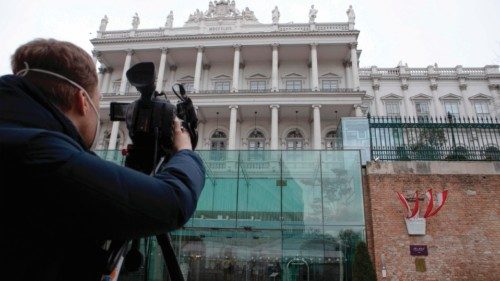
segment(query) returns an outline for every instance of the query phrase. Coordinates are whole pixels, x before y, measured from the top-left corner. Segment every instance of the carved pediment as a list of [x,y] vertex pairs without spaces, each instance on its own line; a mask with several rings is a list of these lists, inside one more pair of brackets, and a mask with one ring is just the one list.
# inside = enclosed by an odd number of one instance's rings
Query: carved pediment
[[231,77],[227,75],[222,74],[217,76],[216,76],[211,79],[214,80],[219,80],[217,81],[226,80],[231,80]]
[[190,81],[190,82],[194,81],[194,77],[189,75],[187,76],[185,76],[177,80],[180,81]]
[[402,100],[403,98],[403,97],[392,93],[387,95],[386,95],[380,98],[383,100]]
[[331,72],[321,75],[320,79],[321,78],[340,78],[340,76]]
[[491,96],[488,96],[480,93],[480,94],[475,95],[471,97],[468,98],[471,100],[490,100],[492,99]]
[[441,100],[461,100],[462,98],[463,97],[453,94],[450,93],[450,94],[445,95],[439,98]]
[[250,76],[249,75],[247,79],[268,79],[269,77],[264,75],[260,73],[255,73],[257,74],[254,74]]
[[431,96],[420,93],[421,94],[416,95],[411,97],[410,99],[415,100],[431,100],[432,98]]
[[295,73],[289,73],[291,74],[284,75],[283,78],[286,79],[305,79],[305,76]]

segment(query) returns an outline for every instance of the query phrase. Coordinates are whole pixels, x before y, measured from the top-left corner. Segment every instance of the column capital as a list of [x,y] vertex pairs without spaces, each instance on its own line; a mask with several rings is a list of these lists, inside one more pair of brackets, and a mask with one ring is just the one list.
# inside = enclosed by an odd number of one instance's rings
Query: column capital
[[135,50],[131,49],[126,49],[128,50],[125,50],[127,55],[131,55],[135,54]]
[[102,54],[102,52],[95,50],[90,51],[93,53],[91,54],[97,58],[99,58]]
[[204,46],[203,45],[200,45],[196,46],[197,51],[199,52],[203,52],[204,50]]
[[99,71],[100,74],[103,74],[107,72],[107,69],[104,67],[99,67],[98,71]]
[[352,42],[354,43],[349,43],[348,45],[351,50],[354,49],[356,49],[358,44],[357,42]]
[[351,62],[348,60],[343,60],[343,66],[346,67],[350,67],[351,66]]
[[274,48],[272,49],[276,49],[281,45],[279,43],[273,43],[270,45]]
[[234,109],[238,109],[238,105],[230,105],[229,107],[231,110]]
[[430,89],[433,91],[437,90],[438,86],[438,84],[437,83],[433,83],[430,85]]
[[373,90],[378,91],[380,88],[380,84],[373,84],[372,87]]
[[321,105],[317,104],[316,105],[312,105],[312,108],[316,109],[317,107],[318,109],[321,108]]
[[176,71],[177,69],[177,65],[173,64],[175,65],[172,65],[169,67],[170,71]]
[[244,62],[240,62],[239,65],[239,69],[244,69],[246,65],[245,64]]
[[241,44],[233,44],[233,48],[238,51],[240,51],[242,46]]
[[159,50],[161,50],[161,54],[167,54],[168,52],[168,48],[167,47],[163,47]]
[[316,48],[319,44],[315,42],[309,44],[311,48],[312,49],[316,49]]
[[401,89],[404,91],[408,90],[409,86],[409,84],[405,84],[407,83],[401,85]]
[[459,85],[459,89],[462,91],[467,90],[467,84],[464,83]]
[[273,104],[275,105],[270,105],[270,108],[273,109],[274,108],[279,109],[280,107],[280,105]]
[[203,64],[203,70],[210,70],[211,66],[210,64]]

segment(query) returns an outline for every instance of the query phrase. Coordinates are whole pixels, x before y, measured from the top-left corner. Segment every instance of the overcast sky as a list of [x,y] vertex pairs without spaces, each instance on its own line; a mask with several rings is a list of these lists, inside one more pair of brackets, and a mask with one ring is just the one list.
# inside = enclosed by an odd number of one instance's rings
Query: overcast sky
[[[460,64],[464,66],[483,66],[489,64],[500,64],[500,0],[495,0],[313,0],[237,0],[236,5],[239,11],[249,6],[261,23],[271,23],[271,10],[277,5],[281,14],[280,23],[288,22],[303,23],[308,21],[308,13],[311,3],[319,10],[316,22],[347,22],[346,9],[352,4],[356,14],[356,27],[360,32],[358,48],[363,50],[360,60],[362,66],[394,67],[401,59],[410,66],[421,67],[436,63],[440,66],[453,67]],[[139,28],[154,28],[163,26],[170,10],[174,10],[174,27],[182,26],[192,12],[197,9],[204,11],[208,8],[208,0],[111,0],[62,1],[58,0],[25,0],[5,1],[1,4],[0,21],[0,37],[3,41],[0,45],[0,75],[10,73],[10,57],[18,46],[34,38],[49,37],[72,42],[82,47],[90,53],[92,47],[89,40],[95,36],[102,17],[106,14],[109,19],[108,30],[129,29],[134,12],[139,14],[141,23]]]

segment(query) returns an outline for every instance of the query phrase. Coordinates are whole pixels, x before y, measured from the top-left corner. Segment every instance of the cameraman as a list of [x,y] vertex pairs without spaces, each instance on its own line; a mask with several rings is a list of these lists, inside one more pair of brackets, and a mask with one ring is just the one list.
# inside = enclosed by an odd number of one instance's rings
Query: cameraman
[[0,219],[2,223],[1,252],[2,258],[0,271],[4,280],[98,280],[106,263],[107,253],[103,248],[103,243],[109,239],[129,239],[163,233],[181,227],[193,214],[204,183],[205,172],[200,158],[192,152],[189,134],[182,130],[178,119],[175,123],[174,144],[175,154],[168,163],[162,166],[154,178],[137,171],[102,160],[89,150],[96,142],[99,131],[99,104],[100,96],[95,66],[90,56],[82,49],[70,43],[49,39],[37,39],[19,47],[12,57],[12,67],[14,74],[0,77],[0,168],[1,210]]

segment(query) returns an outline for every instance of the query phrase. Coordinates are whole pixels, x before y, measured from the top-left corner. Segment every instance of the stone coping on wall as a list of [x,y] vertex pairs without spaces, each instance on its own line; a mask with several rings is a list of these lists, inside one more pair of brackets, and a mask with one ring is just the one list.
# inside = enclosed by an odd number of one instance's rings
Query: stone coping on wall
[[458,161],[454,162],[444,161],[379,161],[375,162],[373,161],[366,164],[366,175],[381,174],[398,174],[439,175],[447,175],[451,174],[458,175],[500,175],[500,161],[483,162],[471,161]]

